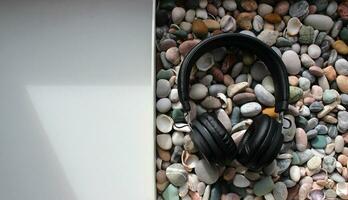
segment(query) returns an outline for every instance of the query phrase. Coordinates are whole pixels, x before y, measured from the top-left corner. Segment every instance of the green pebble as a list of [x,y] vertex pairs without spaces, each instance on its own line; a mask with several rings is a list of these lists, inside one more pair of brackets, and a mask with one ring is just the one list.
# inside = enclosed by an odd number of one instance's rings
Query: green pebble
[[301,88],[293,86],[290,86],[289,89],[290,90],[289,103],[294,103],[298,101],[298,100],[302,98],[303,94],[303,90]]
[[293,155],[291,163],[292,165],[296,165],[300,164],[301,161],[300,158],[296,152],[292,152],[292,157]]
[[166,70],[162,69],[161,70],[157,72],[156,78],[157,80],[162,79],[164,79],[169,80],[174,74],[173,70],[171,69]]
[[295,119],[297,125],[299,126],[297,127],[305,128],[307,126],[308,122],[308,121],[305,117],[301,116],[296,117],[296,121]]
[[175,4],[175,0],[161,0],[160,3],[160,8],[162,9],[171,10],[176,6]]
[[333,102],[337,99],[337,94],[335,90],[329,89],[330,90],[325,90],[323,94],[323,102],[327,104],[329,104]]
[[305,26],[303,25],[300,30],[299,35],[299,43],[302,44],[312,44],[314,39],[314,28],[310,26]]
[[182,30],[176,30],[173,34],[179,39],[186,39],[188,35],[186,31]]
[[172,117],[175,123],[184,122],[185,122],[184,112],[180,109],[173,109],[172,113]]
[[255,184],[253,188],[253,192],[259,197],[269,193],[273,190],[274,186],[274,183],[271,177],[272,176],[268,176],[263,178],[257,182]]
[[279,47],[291,47],[292,43],[287,39],[283,37],[279,37],[278,39],[277,37],[276,46]]
[[344,27],[341,31],[339,35],[340,36],[340,40],[341,38],[344,42],[348,42],[348,28],[346,27]]
[[162,196],[164,200],[179,200],[179,196],[178,193],[179,193],[177,188],[171,184],[169,185],[168,186],[163,193]]
[[220,184],[214,184],[212,188],[210,193],[210,197],[209,200],[220,200],[222,195],[222,189]]
[[324,40],[327,34],[326,32],[320,32],[316,38],[315,40],[315,44],[319,45],[320,46]]
[[326,147],[327,143],[326,137],[322,135],[318,135],[312,140],[311,141],[311,146],[314,148],[318,149],[322,149]]
[[239,195],[239,196],[243,198],[244,197],[247,195],[246,188],[241,188],[234,186],[232,183],[228,185],[229,192],[235,193]]

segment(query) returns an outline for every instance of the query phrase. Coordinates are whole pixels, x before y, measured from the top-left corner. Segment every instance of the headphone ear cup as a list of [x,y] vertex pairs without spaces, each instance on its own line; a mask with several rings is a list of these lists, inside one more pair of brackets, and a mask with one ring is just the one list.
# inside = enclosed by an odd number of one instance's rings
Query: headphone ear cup
[[213,133],[204,126],[199,120],[195,120],[193,126],[195,126],[199,132],[199,133],[206,142],[208,145],[208,147],[212,153],[213,157],[212,160],[218,161],[223,159],[223,153],[216,142],[212,136]]
[[248,168],[253,168],[251,165],[253,159],[259,150],[260,145],[267,139],[268,140],[269,139],[267,134],[269,130],[271,122],[271,118],[268,116],[261,114],[254,118],[252,123],[247,130],[244,135],[238,147],[238,161]]
[[200,131],[197,128],[197,124],[195,119],[194,121],[193,119],[191,129],[192,127],[192,131],[190,135],[193,142],[198,151],[204,158],[210,162],[214,162],[214,157],[212,152],[207,143],[201,135]]
[[215,141],[223,152],[223,161],[231,161],[236,157],[237,153],[237,147],[230,135],[227,131],[223,125],[218,119],[214,113],[204,113],[198,118],[201,123],[202,124],[208,129]]
[[273,119],[273,124],[270,129],[270,133],[272,136],[271,140],[263,145],[260,150],[261,151],[265,153],[262,153],[261,159],[256,160],[257,162],[257,164],[255,164],[261,168],[269,164],[275,159],[279,152],[282,146],[283,142],[283,134],[281,133],[282,129],[282,124]]

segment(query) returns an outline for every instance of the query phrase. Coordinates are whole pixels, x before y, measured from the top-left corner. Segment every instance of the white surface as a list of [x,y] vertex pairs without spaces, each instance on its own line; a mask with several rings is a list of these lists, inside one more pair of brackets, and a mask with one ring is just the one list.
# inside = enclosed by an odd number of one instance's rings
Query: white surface
[[153,95],[152,40],[152,15],[153,5],[152,1],[138,0],[134,1],[120,0],[13,0],[0,2],[0,112],[0,199],[9,200],[89,200],[143,199],[150,200],[155,199],[154,177]]

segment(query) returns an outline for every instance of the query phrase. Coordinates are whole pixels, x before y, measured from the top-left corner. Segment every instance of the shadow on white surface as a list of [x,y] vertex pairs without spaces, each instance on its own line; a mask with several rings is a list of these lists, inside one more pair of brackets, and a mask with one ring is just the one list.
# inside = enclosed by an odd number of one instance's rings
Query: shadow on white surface
[[138,0],[134,1],[118,0],[18,0],[0,1],[0,139],[0,200],[91,200],[140,199],[155,200],[154,163],[154,149],[153,120],[154,110],[152,54],[152,12],[153,6],[151,1]]

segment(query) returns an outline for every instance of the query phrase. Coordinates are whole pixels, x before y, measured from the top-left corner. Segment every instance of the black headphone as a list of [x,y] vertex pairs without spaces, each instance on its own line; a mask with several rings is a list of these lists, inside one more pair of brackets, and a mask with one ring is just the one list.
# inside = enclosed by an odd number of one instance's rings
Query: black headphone
[[271,74],[274,82],[275,90],[275,100],[276,98],[275,111],[279,114],[280,122],[263,114],[254,117],[253,122],[245,133],[241,141],[237,147],[231,136],[217,118],[214,113],[204,113],[198,116],[190,123],[192,131],[191,136],[192,140],[199,151],[205,159],[212,163],[222,164],[231,161],[236,158],[240,163],[252,170],[259,170],[273,161],[279,152],[283,143],[282,124],[283,113],[288,110],[289,85],[288,78],[285,66],[280,57],[271,48],[261,41],[253,37],[244,34],[234,33],[225,33],[210,37],[202,41],[191,50],[184,59],[180,68],[178,79],[178,90],[179,98],[185,112],[189,113],[190,109],[189,98],[189,79],[192,68],[196,61],[205,53],[214,49],[225,46],[231,46],[250,51],[256,55],[264,62]]

